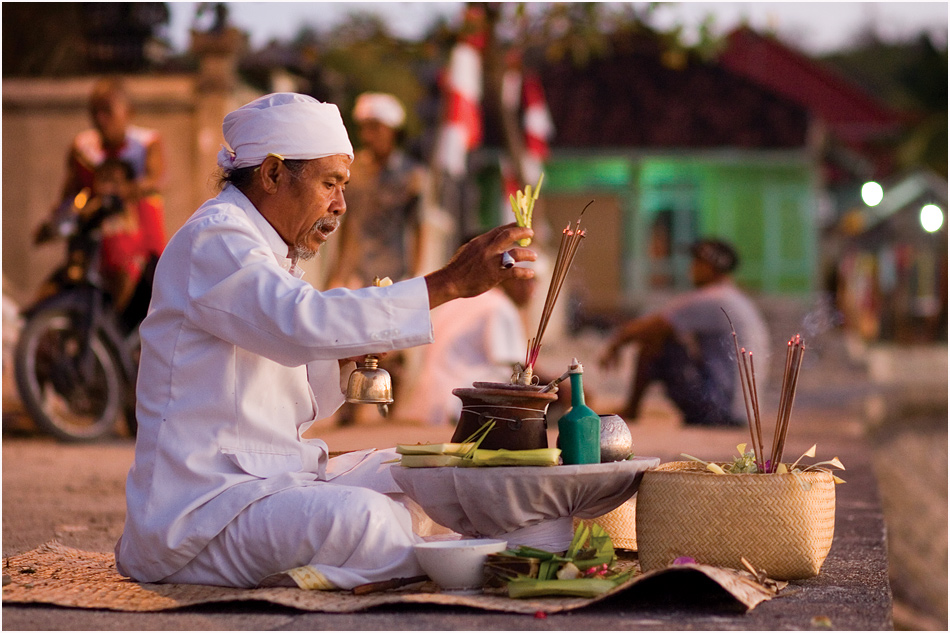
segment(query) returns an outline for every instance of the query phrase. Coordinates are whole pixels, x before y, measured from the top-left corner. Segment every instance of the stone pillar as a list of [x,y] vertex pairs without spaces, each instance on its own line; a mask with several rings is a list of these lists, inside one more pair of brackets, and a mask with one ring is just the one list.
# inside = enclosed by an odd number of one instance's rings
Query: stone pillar
[[246,49],[248,35],[234,28],[226,27],[206,32],[192,31],[191,51],[199,58],[199,70],[196,86],[195,132],[197,165],[192,186],[195,197],[193,210],[205,200],[216,193],[215,187],[216,159],[219,149],[224,143],[221,127],[224,116],[257,95],[247,95],[238,80],[237,67],[240,54]]

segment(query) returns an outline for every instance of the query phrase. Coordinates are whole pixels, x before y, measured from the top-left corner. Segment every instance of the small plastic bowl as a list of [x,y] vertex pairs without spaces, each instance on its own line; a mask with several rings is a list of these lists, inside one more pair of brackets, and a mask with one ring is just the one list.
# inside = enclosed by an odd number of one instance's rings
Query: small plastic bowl
[[456,593],[479,593],[486,579],[484,564],[488,555],[507,549],[507,541],[492,539],[468,539],[466,540],[438,541],[415,544],[414,549],[419,564],[429,577],[444,591]]

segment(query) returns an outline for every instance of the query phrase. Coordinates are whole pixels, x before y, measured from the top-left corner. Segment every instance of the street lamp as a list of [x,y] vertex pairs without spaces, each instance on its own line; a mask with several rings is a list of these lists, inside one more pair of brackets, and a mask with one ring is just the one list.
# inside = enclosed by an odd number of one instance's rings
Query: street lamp
[[872,181],[864,183],[861,189],[861,195],[862,199],[867,206],[873,207],[879,204],[883,198],[883,189],[879,183]]
[[940,207],[934,204],[927,204],[921,208],[919,219],[921,224],[925,231],[932,233],[936,232],[943,226],[944,218],[944,214]]

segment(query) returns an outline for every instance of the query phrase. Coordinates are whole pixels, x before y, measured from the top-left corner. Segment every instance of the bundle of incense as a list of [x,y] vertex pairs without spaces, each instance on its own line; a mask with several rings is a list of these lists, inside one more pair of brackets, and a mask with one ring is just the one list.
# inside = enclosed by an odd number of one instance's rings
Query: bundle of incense
[[776,473],[783,456],[788,430],[788,425],[793,405],[805,347],[802,337],[798,334],[789,340],[779,405],[770,456],[763,464],[764,448],[752,352],[740,347],[735,329],[727,313],[721,307],[732,329],[740,380],[758,472],[769,473]]
[[762,437],[761,420],[757,394],[757,386],[755,381],[754,364],[752,352],[740,347],[735,329],[725,310],[721,308],[730,324],[734,341],[740,381],[746,410],[753,450],[755,454],[757,467],[760,472],[766,472],[768,465],[761,462],[764,452],[764,445]]
[[586,232],[580,228],[581,217],[593,201],[590,201],[584,208],[576,221],[574,229],[568,223],[562,234],[551,280],[543,308],[540,323],[535,337],[529,340],[525,363],[525,369],[532,372],[540,351],[542,338],[544,334],[565,279],[572,264],[581,240],[585,237]]
[[801,336],[798,334],[788,341],[787,353],[776,423],[776,429],[773,441],[769,472],[775,472],[783,456],[788,429],[788,425],[795,397],[805,346]]

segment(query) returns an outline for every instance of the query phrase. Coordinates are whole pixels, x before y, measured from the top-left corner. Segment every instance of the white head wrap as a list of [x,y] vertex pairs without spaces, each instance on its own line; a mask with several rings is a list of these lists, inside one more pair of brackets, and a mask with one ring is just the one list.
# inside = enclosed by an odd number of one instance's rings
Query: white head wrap
[[353,115],[355,121],[360,122],[367,120],[377,120],[389,127],[395,129],[401,128],[405,121],[405,111],[399,100],[391,94],[371,92],[365,92],[358,97],[354,108]]
[[342,154],[353,158],[353,149],[337,105],[320,102],[310,96],[293,93],[273,93],[259,98],[226,115],[223,122],[223,135],[230,149],[222,147],[218,154],[217,164],[226,171],[262,164],[268,154],[276,154],[286,159],[307,160]]

